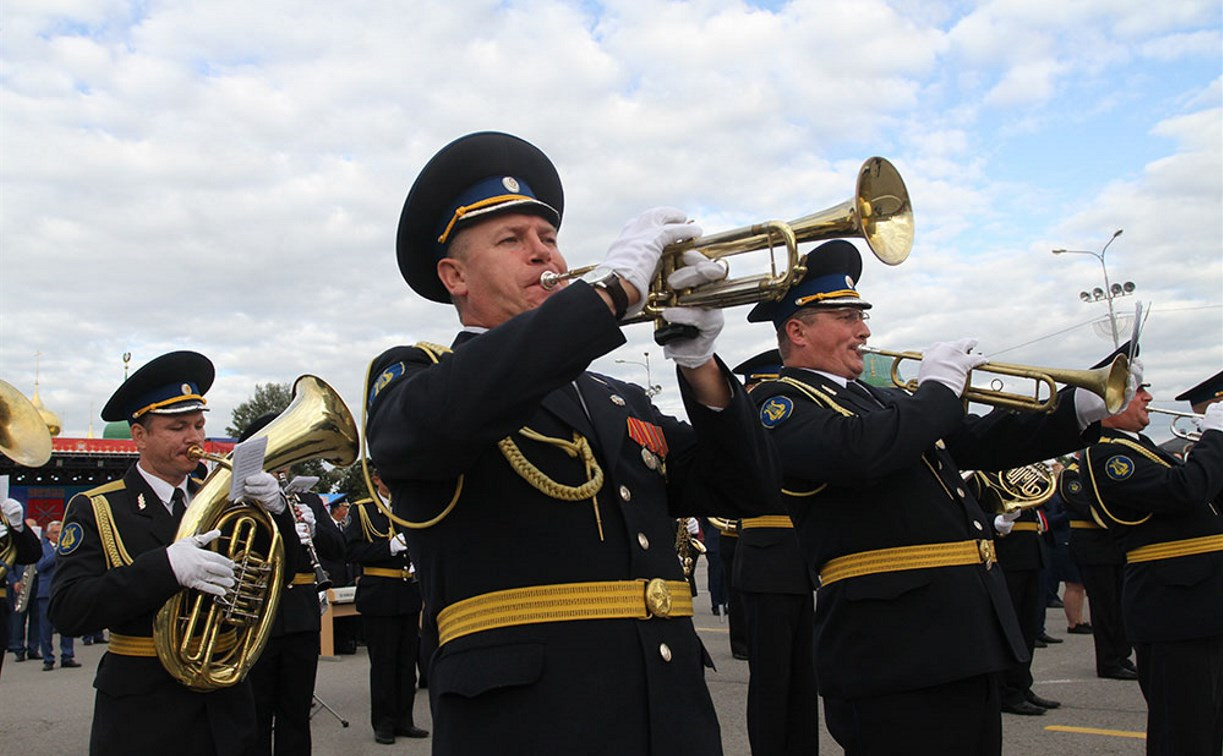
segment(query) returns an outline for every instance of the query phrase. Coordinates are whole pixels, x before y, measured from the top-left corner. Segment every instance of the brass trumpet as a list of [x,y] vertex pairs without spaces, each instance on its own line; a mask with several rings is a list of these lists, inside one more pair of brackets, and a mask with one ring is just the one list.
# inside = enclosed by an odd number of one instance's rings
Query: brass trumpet
[[[1172,416],[1169,426],[1171,434],[1178,438],[1196,443],[1202,436],[1201,424],[1205,417],[1203,414],[1173,410],[1154,408],[1147,406],[1147,413],[1157,413]],[[1194,424],[1194,430],[1188,430],[1178,427],[1179,421],[1188,419]]]
[[[797,249],[797,244],[843,237],[861,237],[876,257],[887,265],[898,265],[906,259],[911,249],[914,232],[911,202],[901,176],[890,162],[880,157],[871,157],[859,169],[854,196],[841,204],[788,222],[769,221],[669,245],[664,249],[659,268],[651,282],[643,311],[623,322],[634,323],[660,319],[663,307],[686,306],[721,308],[778,299],[805,274],[805,267]],[[674,292],[666,283],[667,277],[681,265],[683,252],[695,250],[729,268],[728,257],[767,249],[770,254],[769,272],[713,282]],[[597,267],[592,265],[574,269],[560,274],[548,271],[541,275],[540,284],[550,290],[563,281],[581,276]],[[780,271],[774,252],[779,246],[786,249],[786,267]]]
[[[1129,373],[1128,360],[1125,355],[1118,355],[1110,364],[1100,368],[1087,370],[1034,367],[1017,364],[988,362],[971,371],[1004,376],[1026,378],[1035,382],[1032,394],[1020,394],[1002,391],[998,388],[982,388],[969,385],[962,394],[965,404],[975,402],[991,406],[1031,412],[1053,412],[1058,406],[1057,382],[1087,390],[1103,399],[1110,414],[1119,411],[1124,403]],[[899,373],[900,362],[906,359],[920,361],[924,356],[919,352],[896,352],[864,346],[858,351],[892,358],[891,379],[894,385],[912,392],[917,390],[917,379],[903,380]],[[1041,387],[1047,388],[1048,397],[1041,399]]]

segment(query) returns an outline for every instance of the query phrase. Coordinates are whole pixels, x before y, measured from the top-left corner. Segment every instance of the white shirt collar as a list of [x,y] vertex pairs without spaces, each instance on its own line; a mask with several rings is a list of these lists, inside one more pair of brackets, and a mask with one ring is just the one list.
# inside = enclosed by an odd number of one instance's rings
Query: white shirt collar
[[821,375],[843,388],[847,386],[848,382],[848,379],[834,374],[812,368],[801,368],[801,369]]
[[186,475],[183,481],[179,486],[175,486],[145,470],[139,460],[135,467],[166,508],[168,512],[172,513],[172,501],[174,488],[179,488],[183,491],[184,503],[189,502],[191,498],[187,489],[187,479]]

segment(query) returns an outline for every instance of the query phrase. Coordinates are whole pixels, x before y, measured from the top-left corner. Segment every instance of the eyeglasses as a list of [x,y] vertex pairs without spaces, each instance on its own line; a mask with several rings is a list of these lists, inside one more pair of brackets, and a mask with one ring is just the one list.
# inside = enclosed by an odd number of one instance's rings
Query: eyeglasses
[[864,310],[853,308],[844,308],[844,309],[825,311],[834,319],[840,321],[846,324],[855,324],[861,321],[869,321],[870,315]]

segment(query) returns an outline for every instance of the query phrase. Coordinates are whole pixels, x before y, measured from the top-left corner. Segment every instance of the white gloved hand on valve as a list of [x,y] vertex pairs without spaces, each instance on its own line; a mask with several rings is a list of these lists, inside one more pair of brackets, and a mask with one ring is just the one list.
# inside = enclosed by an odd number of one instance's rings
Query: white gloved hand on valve
[[1014,511],[998,515],[994,518],[994,529],[999,536],[1004,536],[1009,535],[1013,528],[1014,521],[1020,517],[1021,513],[1018,509]]
[[1201,429],[1203,433],[1213,430],[1216,431],[1223,431],[1223,402],[1216,402],[1207,406],[1201,425]]
[[306,522],[295,522],[295,530],[300,542],[303,544],[309,543],[312,539],[312,535],[310,527]]
[[669,342],[663,348],[665,358],[672,360],[679,366],[689,368],[697,368],[709,361],[715,352],[715,342],[724,325],[724,318],[720,309],[715,309],[688,307],[669,307],[662,310],[662,318],[670,323],[695,326],[699,334],[689,339],[680,339]]
[[2,508],[4,519],[16,532],[22,532],[24,529],[24,514],[22,506],[17,500],[10,498],[6,498],[3,503]]
[[181,586],[193,589],[216,596],[223,596],[228,588],[234,585],[234,564],[229,558],[204,547],[221,536],[221,532],[218,528],[205,533],[187,537],[176,541],[165,549],[175,578]]
[[686,519],[686,528],[689,535],[695,536],[699,535],[699,527],[696,518],[690,517]]
[[403,533],[398,533],[389,541],[390,551],[392,556],[397,555],[407,550],[407,546],[405,537]]
[[610,246],[602,264],[613,271],[624,281],[632,285],[640,295],[638,301],[627,308],[626,315],[631,316],[640,312],[645,303],[651,281],[658,266],[663,248],[675,242],[697,237],[702,233],[698,226],[687,222],[687,216],[683,211],[670,207],[659,207],[648,210],[626,224],[618,237]]
[[939,342],[932,345],[924,351],[917,378],[919,386],[928,381],[934,381],[948,387],[958,396],[962,396],[966,388],[969,374],[972,370],[988,361],[984,355],[970,353],[977,343],[976,339],[967,338],[949,342]]
[[685,250],[681,256],[681,265],[667,277],[668,286],[675,291],[691,288],[703,284],[723,280],[727,275],[728,269],[724,264],[711,260],[701,253],[695,250]]
[[248,476],[243,482],[243,497],[254,500],[263,506],[265,510],[274,515],[280,514],[284,511],[286,504],[281,492],[279,483],[274,476],[266,472],[260,472]]

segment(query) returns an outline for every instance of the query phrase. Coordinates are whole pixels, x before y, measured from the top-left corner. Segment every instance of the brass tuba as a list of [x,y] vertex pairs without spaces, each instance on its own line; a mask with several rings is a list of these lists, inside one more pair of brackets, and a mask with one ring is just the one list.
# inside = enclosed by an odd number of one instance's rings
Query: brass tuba
[[[913,213],[909,196],[901,175],[889,161],[881,157],[871,157],[860,167],[853,197],[840,204],[788,222],[768,221],[666,246],[651,285],[642,312],[621,322],[634,323],[660,319],[663,308],[673,306],[725,308],[740,305],[781,299],[805,274],[804,260],[798,253],[797,244],[843,237],[861,237],[876,258],[889,265],[898,265],[906,259],[911,249],[914,235]],[[673,292],[665,281],[680,265],[684,251],[695,250],[730,267],[725,258],[746,253],[769,250],[769,271],[752,275],[734,276],[688,289]],[[583,275],[598,266],[586,266],[558,274],[548,271],[541,275],[540,284],[547,289],[554,288],[560,282]],[[773,256],[774,248],[786,250],[785,268],[780,268]]]
[[[52,435],[36,406],[17,389],[6,381],[0,380],[0,452],[21,466],[31,468],[41,467],[49,461],[52,453]],[[11,533],[7,532],[0,538],[0,581],[6,578],[9,568],[16,556],[16,544]]]
[[[259,657],[269,637],[283,587],[284,555],[281,535],[269,515],[257,505],[227,500],[232,474],[226,457],[219,459],[197,448],[192,456],[220,461],[194,496],[179,525],[175,540],[219,529],[223,535],[208,546],[235,561],[235,584],[222,598],[184,588],[163,605],[154,622],[154,644],[161,663],[172,676],[194,691],[210,691],[240,683]],[[274,470],[319,457],[336,466],[348,466],[356,460],[359,435],[351,414],[336,391],[316,376],[302,375],[294,384],[294,398],[283,413],[253,436],[268,438],[263,468]]]

